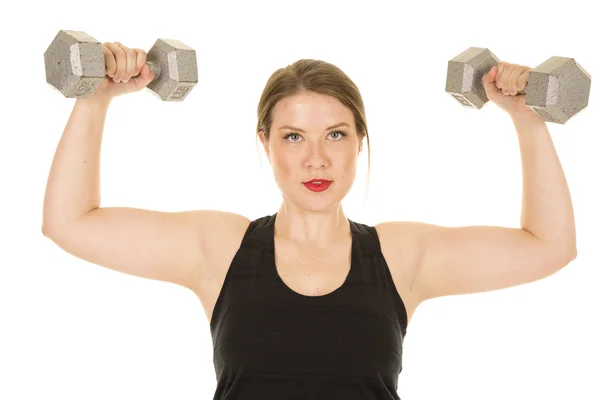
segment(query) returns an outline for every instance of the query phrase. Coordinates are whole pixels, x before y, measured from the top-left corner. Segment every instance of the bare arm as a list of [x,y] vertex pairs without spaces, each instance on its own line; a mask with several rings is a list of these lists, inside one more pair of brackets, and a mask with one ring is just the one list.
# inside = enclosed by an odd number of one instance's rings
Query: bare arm
[[[379,229],[398,243],[405,237],[410,236],[417,249],[414,263],[412,284],[420,301],[442,296],[491,291],[537,281],[553,274],[574,260],[577,254],[576,231],[572,201],[564,172],[545,121],[525,105],[525,96],[518,96],[517,79],[521,76],[526,79],[529,68],[518,67],[520,72],[512,73],[516,66],[504,64],[507,72],[499,77],[489,72],[484,78],[488,97],[510,114],[518,135],[523,172],[523,195],[520,228],[489,226],[444,227],[431,224],[408,222],[391,222],[380,224]],[[509,95],[497,89],[495,81],[499,84]]]
[[[122,207],[100,208],[100,159],[103,128],[110,101],[98,98],[77,100],[57,148],[49,174],[44,201],[42,231],[62,249],[83,260],[121,272],[145,278],[171,282],[196,291],[200,280],[209,274],[204,273],[206,253],[205,249],[218,248],[219,243],[214,241],[226,239],[230,231],[241,232],[249,222],[247,218],[231,213],[207,210],[176,212],[162,212]],[[213,232],[224,232],[213,236],[220,239],[207,238],[209,228]]]
[[190,288],[197,279],[200,266],[201,245],[199,233],[195,231],[190,213],[162,213],[130,208],[100,208],[100,160],[103,129],[110,101],[104,98],[91,97],[77,100],[57,148],[50,171],[46,188],[43,215],[43,232],[65,251],[84,260],[118,271],[147,278],[168,281]]
[[92,97],[87,99],[77,99],[74,107],[58,145],[51,167],[46,187],[43,214],[43,231],[47,234],[52,234],[55,230],[64,228],[79,220],[90,211],[100,207],[100,165],[101,145],[104,125],[110,103],[110,99]]
[[246,218],[232,213],[208,210],[204,211],[163,212],[121,207],[101,208],[100,179],[100,159],[103,130],[109,106],[113,97],[142,90],[153,80],[153,73],[146,65],[146,53],[142,50],[130,48],[116,42],[103,44],[107,75],[111,78],[106,78],[91,97],[76,101],[57,148],[51,167],[46,188],[43,211],[43,233],[65,251],[86,261],[121,272],[141,277],[171,282],[197,291],[203,278],[210,279],[211,274],[205,273],[207,262],[214,258],[206,252],[218,252],[229,242],[243,233],[250,221]]

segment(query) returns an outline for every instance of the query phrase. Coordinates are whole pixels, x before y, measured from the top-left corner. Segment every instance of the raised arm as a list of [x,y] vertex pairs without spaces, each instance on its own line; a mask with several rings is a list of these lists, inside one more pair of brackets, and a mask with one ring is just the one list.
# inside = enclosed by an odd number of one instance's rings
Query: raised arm
[[[43,233],[65,251],[86,261],[121,272],[145,278],[171,282],[193,290],[197,289],[198,282],[205,276],[207,253],[216,246],[218,240],[226,240],[228,232],[239,232],[247,227],[249,220],[237,214],[208,210],[202,211],[162,212],[130,208],[102,208],[100,189],[100,160],[103,129],[111,99],[116,95],[142,90],[153,78],[147,67],[142,70],[145,60],[145,53],[133,58],[130,49],[110,44],[116,63],[111,70],[107,62],[107,70],[112,79],[106,79],[93,96],[76,101],[55,153],[48,178],[43,208]],[[141,72],[140,77],[117,83]],[[135,61],[127,66],[127,58]]]

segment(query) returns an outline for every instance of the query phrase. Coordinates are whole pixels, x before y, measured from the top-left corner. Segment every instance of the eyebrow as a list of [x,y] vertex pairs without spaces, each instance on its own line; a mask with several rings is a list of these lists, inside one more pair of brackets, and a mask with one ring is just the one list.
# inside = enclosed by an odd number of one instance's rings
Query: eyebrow
[[[305,131],[299,128],[294,127],[286,125],[283,126],[279,128],[279,130],[286,129],[290,129],[304,133],[305,133]],[[335,125],[331,126],[325,129],[328,130],[333,129],[341,126],[345,126],[350,127],[350,125],[345,122],[342,122]]]

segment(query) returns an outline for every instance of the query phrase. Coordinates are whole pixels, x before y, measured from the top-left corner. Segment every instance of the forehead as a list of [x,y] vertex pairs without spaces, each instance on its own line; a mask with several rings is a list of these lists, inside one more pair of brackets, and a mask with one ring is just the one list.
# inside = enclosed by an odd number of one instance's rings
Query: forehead
[[340,122],[344,121],[350,124],[353,120],[353,113],[335,97],[311,92],[302,92],[282,99],[275,106],[273,112],[273,122],[276,128],[284,124],[294,124],[308,126],[312,125],[316,127],[325,124],[328,126]]

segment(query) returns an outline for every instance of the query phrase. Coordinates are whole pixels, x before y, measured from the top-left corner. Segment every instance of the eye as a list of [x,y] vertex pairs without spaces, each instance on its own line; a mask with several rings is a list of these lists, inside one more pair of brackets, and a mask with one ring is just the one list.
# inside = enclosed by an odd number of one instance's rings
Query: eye
[[[339,130],[335,130],[329,133],[332,135],[337,134],[339,138],[340,139],[334,139],[334,141],[338,141],[347,136],[347,133],[344,132]],[[292,132],[284,136],[284,140],[286,140],[291,137],[293,136],[297,136],[300,137],[300,134],[295,132]],[[293,143],[299,142],[296,140],[292,140]]]
[[[299,136],[297,137],[301,136],[297,133],[294,132],[290,133],[285,136],[284,135],[284,140],[286,140],[291,137],[294,136]],[[292,140],[292,142],[296,142],[297,141]]]
[[334,130],[336,131],[333,131],[329,134],[338,134],[340,138],[336,140],[341,140],[342,137],[346,137],[348,135],[344,132],[339,130]]

